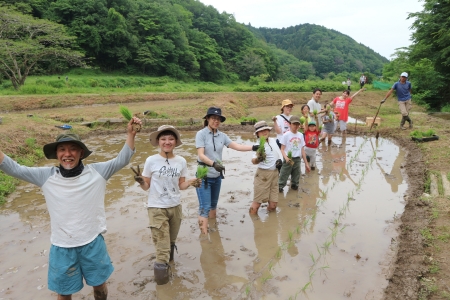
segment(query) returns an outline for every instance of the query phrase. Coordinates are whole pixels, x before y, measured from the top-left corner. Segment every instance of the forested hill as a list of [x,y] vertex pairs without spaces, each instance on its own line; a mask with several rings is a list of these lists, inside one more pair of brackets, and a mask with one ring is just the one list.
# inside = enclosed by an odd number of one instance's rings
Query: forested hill
[[268,43],[271,43],[293,55],[300,60],[308,61],[312,63],[316,72],[320,74],[331,72],[337,73],[346,72],[363,71],[367,70],[373,73],[381,74],[384,64],[390,62],[385,58],[371,49],[357,42],[352,38],[337,31],[326,28],[322,26],[311,24],[302,24],[281,29],[271,28],[256,28],[249,26],[248,27],[253,33],[263,39]]
[[[382,64],[388,61],[368,48],[357,43],[349,37],[323,27],[307,24],[283,29],[253,28],[237,22],[233,15],[225,12],[220,13],[212,6],[207,6],[197,0],[1,0],[0,5],[0,12],[5,18],[5,24],[24,22],[21,27],[29,28],[22,14],[64,25],[67,35],[75,37],[76,47],[70,47],[83,53],[89,65],[99,68],[104,71],[121,71],[130,74],[146,74],[156,76],[169,76],[182,79],[193,79],[218,82],[222,81],[249,80],[252,76],[264,81],[279,80],[299,81],[317,76],[324,77],[329,73],[369,71],[381,75]],[[31,37],[23,32],[17,34],[12,25],[9,29],[11,38],[5,41],[18,49],[24,45],[41,44],[36,48],[31,48],[27,55],[38,57],[43,48],[48,46],[39,41],[48,38],[52,39],[52,33],[45,33],[46,26],[42,25],[40,35],[34,35],[35,41],[31,41]],[[68,65],[60,59],[48,59],[35,64],[31,73],[49,74],[59,73],[67,69]],[[12,53],[0,50],[0,58],[10,59]],[[18,60],[18,62],[29,60],[26,56]],[[41,26],[39,22],[34,22],[37,27]]]

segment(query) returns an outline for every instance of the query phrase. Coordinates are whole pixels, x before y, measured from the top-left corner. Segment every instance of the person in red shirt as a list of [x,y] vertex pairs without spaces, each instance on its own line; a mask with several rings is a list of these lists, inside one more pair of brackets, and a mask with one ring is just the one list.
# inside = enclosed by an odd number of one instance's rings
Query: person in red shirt
[[315,121],[310,121],[307,128],[304,133],[305,141],[306,145],[305,149],[305,153],[308,161],[310,165],[311,170],[315,170],[316,166],[316,151],[319,145],[320,130],[317,128],[316,123]]
[[346,133],[346,127],[348,119],[348,116],[349,106],[353,99],[359,92],[363,91],[363,89],[361,89],[351,96],[350,95],[350,91],[348,90],[344,90],[342,95],[338,97],[335,98],[330,104],[334,108],[334,112],[339,114],[339,126],[340,130],[344,133]]

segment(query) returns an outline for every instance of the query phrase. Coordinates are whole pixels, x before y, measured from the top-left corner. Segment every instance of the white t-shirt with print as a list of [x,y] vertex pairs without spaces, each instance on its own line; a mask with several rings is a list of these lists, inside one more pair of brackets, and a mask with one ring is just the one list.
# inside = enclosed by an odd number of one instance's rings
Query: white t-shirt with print
[[279,141],[281,140],[284,133],[290,130],[290,126],[289,122],[285,120],[282,116],[283,116],[288,120],[290,120],[291,116],[290,115],[288,116],[284,114],[283,114],[275,116],[277,118],[276,122],[281,130],[281,134],[278,134],[277,132],[277,138]]
[[180,200],[181,196],[179,188],[179,179],[182,177],[186,177],[187,171],[187,164],[185,159],[180,156],[176,156],[167,160],[159,154],[147,157],[142,174],[142,175],[151,179],[150,182],[150,189],[148,197],[148,207],[165,208],[174,207],[180,204]]
[[295,134],[289,131],[284,134],[282,140],[280,140],[280,144],[285,145],[285,154],[289,153],[287,152],[292,151],[292,157],[301,157],[301,151],[304,146],[305,146],[305,142],[303,134],[299,132],[295,133]]

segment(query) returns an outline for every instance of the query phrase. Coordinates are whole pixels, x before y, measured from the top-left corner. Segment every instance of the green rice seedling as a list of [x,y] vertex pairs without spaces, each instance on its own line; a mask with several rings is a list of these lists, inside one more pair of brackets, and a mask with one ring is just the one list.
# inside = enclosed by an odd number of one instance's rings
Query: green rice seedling
[[300,232],[300,228],[302,228],[298,225],[297,224],[296,231],[298,235]]
[[337,220],[336,218],[333,222],[334,226],[338,226],[339,224],[338,218]]
[[282,252],[282,250],[280,246],[277,250],[276,254],[276,258],[279,258],[277,259],[281,258]]
[[266,141],[266,137],[262,136],[259,139],[259,146],[256,152],[257,152],[258,156],[259,154],[263,159],[264,162],[266,160],[265,145]]
[[[130,110],[126,107],[121,105],[120,107],[119,105],[119,110],[122,115],[125,119],[129,121],[131,120],[133,116]],[[132,123],[133,131],[138,132],[141,130],[141,125],[137,123]]]
[[246,296],[248,296],[250,292],[250,287],[248,284],[245,289]]
[[207,179],[208,167],[203,165],[198,165],[196,174],[196,178],[197,178],[204,181],[204,187],[207,188]]
[[309,275],[310,283],[312,279],[313,278],[316,271],[315,269],[314,271],[310,272]]
[[340,230],[340,232],[344,232],[342,231],[348,226],[344,225]]
[[301,289],[301,291],[305,293],[306,289],[311,285],[311,282],[309,282],[305,284]]
[[316,248],[320,258],[320,255],[321,257],[322,253],[319,248],[316,242]]
[[303,116],[301,117],[300,118],[300,123],[303,124],[306,122],[306,118]]
[[292,242],[293,236],[293,231],[288,231],[289,241]]
[[329,251],[329,248],[332,242],[328,240],[326,241],[325,241],[322,247],[326,253],[327,252]]
[[273,275],[269,273],[268,275],[262,277],[261,280],[263,284],[269,280],[273,278]]
[[287,157],[290,159],[292,159],[292,152],[290,149],[287,154]]
[[316,109],[314,110],[313,111],[313,115],[316,116],[317,116],[318,112]]
[[132,118],[132,114],[130,110],[126,107],[121,105],[119,108],[119,110],[122,115],[126,120],[130,121]]
[[316,264],[316,260],[313,254],[311,253],[309,253],[309,255],[313,263],[314,266]]

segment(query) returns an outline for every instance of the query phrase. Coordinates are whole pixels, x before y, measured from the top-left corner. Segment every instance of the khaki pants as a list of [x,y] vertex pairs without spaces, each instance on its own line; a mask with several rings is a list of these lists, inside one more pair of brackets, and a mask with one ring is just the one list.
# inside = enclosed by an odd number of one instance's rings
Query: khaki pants
[[258,168],[255,175],[254,180],[254,197],[253,201],[261,204],[268,202],[278,202],[278,181],[279,175],[277,169],[273,170],[267,170]]
[[411,99],[404,101],[398,101],[398,105],[402,116],[408,116],[409,114],[409,112],[412,106],[411,101]]
[[180,227],[182,219],[182,205],[177,205],[179,206],[168,208],[148,208],[149,223],[152,235],[152,239],[156,249],[156,262],[161,263],[169,263],[171,243],[174,244],[176,240]]

